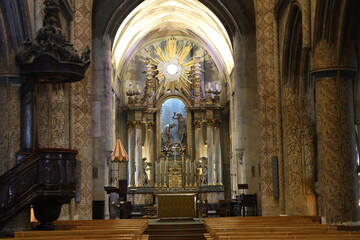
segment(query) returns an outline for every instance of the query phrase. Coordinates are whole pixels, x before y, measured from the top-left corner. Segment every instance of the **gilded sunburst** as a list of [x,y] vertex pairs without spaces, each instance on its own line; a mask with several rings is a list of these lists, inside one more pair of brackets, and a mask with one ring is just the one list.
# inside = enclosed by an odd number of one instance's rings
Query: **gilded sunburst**
[[146,52],[151,56],[149,60],[151,64],[157,66],[158,73],[156,76],[159,81],[159,86],[157,90],[158,95],[162,92],[166,92],[168,91],[173,92],[177,91],[182,92],[189,97],[191,94],[191,86],[192,82],[188,78],[191,66],[195,64],[200,62],[200,58],[194,56],[193,54],[194,44],[188,41],[178,40],[173,37],[162,42],[157,45],[152,45],[145,48]]

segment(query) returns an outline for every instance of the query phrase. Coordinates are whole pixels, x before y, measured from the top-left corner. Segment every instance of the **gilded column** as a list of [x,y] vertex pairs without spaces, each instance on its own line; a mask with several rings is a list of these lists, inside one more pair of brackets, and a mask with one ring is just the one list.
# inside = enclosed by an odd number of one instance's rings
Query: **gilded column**
[[353,88],[353,77],[355,73],[354,69],[347,66],[342,62],[340,62],[336,48],[324,41],[320,41],[314,51],[313,67],[312,72],[315,82],[315,92],[316,126],[318,153],[318,178],[319,182],[318,186],[321,216],[325,219],[326,223],[338,223],[352,221],[356,221],[358,216],[358,202],[357,195],[358,187],[356,165],[356,147],[354,123]]

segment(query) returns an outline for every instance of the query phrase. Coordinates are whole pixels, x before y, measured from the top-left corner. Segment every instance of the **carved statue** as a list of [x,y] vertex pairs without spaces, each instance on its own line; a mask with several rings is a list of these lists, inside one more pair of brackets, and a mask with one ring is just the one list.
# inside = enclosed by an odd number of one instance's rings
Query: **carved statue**
[[148,186],[149,184],[148,178],[147,171],[151,169],[152,164],[150,162],[146,162],[146,159],[148,158],[142,158],[142,169],[143,173],[142,176],[142,180],[143,186]]
[[198,168],[202,169],[201,170],[201,174],[199,174],[199,180],[198,185],[202,186],[207,185],[208,181],[208,177],[207,176],[208,174],[207,159],[206,157],[201,157],[198,162]]
[[180,143],[184,143],[183,142],[186,136],[186,119],[181,115],[183,114],[174,112],[173,119],[177,119],[178,121],[178,136],[179,134]]
[[175,123],[172,123],[168,124],[163,128],[162,133],[162,138],[165,145],[165,146],[169,146],[171,144],[172,140],[173,137],[171,132],[171,128],[175,127],[176,125]]

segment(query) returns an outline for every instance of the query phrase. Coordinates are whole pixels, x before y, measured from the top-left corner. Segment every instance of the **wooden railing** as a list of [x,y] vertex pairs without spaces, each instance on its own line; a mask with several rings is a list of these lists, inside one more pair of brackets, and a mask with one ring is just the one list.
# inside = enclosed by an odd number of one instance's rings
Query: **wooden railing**
[[[76,160],[77,150],[69,149],[39,149],[33,153],[16,166],[9,170],[4,174],[0,176],[0,227],[7,223],[13,217],[26,207],[34,204],[35,215],[43,222],[47,222],[56,220],[58,216],[54,220],[54,209],[46,209],[47,214],[52,213],[51,220],[47,217],[43,215],[41,208],[50,206],[43,206],[44,202],[55,204],[57,208],[61,207],[61,204],[65,203],[75,196],[76,180]],[[59,211],[56,208],[55,212]]]

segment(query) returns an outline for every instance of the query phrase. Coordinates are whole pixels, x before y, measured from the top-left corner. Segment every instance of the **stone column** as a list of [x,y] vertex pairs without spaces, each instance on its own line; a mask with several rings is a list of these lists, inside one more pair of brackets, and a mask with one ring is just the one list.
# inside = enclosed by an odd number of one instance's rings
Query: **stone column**
[[194,132],[195,150],[195,159],[193,160],[198,161],[201,157],[205,157],[204,154],[204,140],[203,136],[202,125],[200,120],[195,120],[194,123],[195,129],[194,127]]
[[214,176],[215,178],[215,165],[214,138],[214,124],[212,120],[208,120],[207,123],[207,148],[208,168],[208,185],[215,185]]
[[135,147],[134,145],[135,151],[134,155],[135,163],[135,186],[137,187],[141,187],[143,186],[142,177],[143,177],[142,170],[142,134],[141,123],[137,121],[135,125]]
[[[262,216],[278,215],[284,213],[283,169],[282,143],[281,126],[281,113],[280,109],[281,105],[280,85],[278,73],[278,42],[277,25],[274,13],[274,0],[265,0],[263,1],[254,1],[256,21],[256,42],[257,80],[258,86],[257,86],[259,106],[258,126],[259,132],[259,160],[261,168],[261,200]],[[272,166],[272,161],[273,157],[278,157],[279,189],[279,198],[274,198],[274,190]]]
[[339,50],[333,45],[324,40],[320,40],[317,44],[314,50],[312,72],[315,83],[315,109],[318,157],[318,189],[320,213],[326,223],[338,223],[352,221],[357,221],[359,216],[358,197],[357,165],[354,114],[353,83],[353,78],[358,65],[353,62],[351,58],[340,59]]
[[354,123],[353,92],[353,79],[354,71],[337,69],[329,69],[320,71],[314,73],[315,81],[316,130],[318,138],[318,171],[320,203],[321,216],[324,217],[327,223],[337,223],[351,221],[357,220],[357,211],[356,203],[358,202],[357,195],[358,188],[356,166],[356,147]]
[[33,83],[30,79],[29,82],[25,82],[21,87],[21,139],[20,143],[21,143],[20,151],[23,152],[32,152],[34,148],[34,127],[33,129],[34,121],[34,85]]
[[[81,176],[79,180],[79,191],[80,202],[76,202],[76,206],[72,205],[71,210],[74,218],[79,217],[79,219],[92,219],[93,185],[93,140],[91,132],[92,126],[92,111],[91,107],[93,86],[92,79],[92,65],[90,65],[88,70],[86,71],[84,79],[78,82],[70,84],[70,101],[71,105],[70,114],[70,147],[78,149],[79,153],[77,156],[78,161],[81,162]],[[73,3],[74,18],[71,29],[71,42],[73,42],[76,49],[80,52],[84,51],[87,46],[92,50],[92,29],[91,24],[92,4],[92,0],[80,0]]]
[[215,166],[216,170],[215,183],[218,185],[222,185],[222,165],[221,146],[221,141],[220,126],[221,120],[217,120],[215,123],[214,130],[214,150]]
[[154,155],[154,132],[153,125],[154,127],[154,122],[147,122],[146,125],[146,133],[144,147],[144,157],[148,158],[147,159],[146,162],[150,162],[152,167],[151,167],[149,179],[149,185],[152,186],[153,186],[154,180],[155,164]]
[[135,178],[135,129],[133,124],[132,123],[128,123],[128,155],[129,159],[128,164],[128,186],[130,187],[134,187],[135,181],[134,182]]

